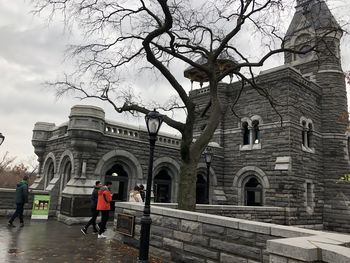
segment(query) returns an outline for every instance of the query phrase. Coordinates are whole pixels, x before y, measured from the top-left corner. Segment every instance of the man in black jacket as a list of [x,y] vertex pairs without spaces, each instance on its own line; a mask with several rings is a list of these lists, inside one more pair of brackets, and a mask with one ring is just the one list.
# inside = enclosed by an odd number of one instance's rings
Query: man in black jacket
[[23,216],[24,204],[28,202],[28,176],[25,175],[22,181],[17,184],[16,189],[16,194],[15,198],[16,206],[16,210],[9,221],[8,224],[9,227],[15,227],[15,225],[13,225],[13,222],[17,216],[19,217],[20,221],[20,227],[24,226]]
[[139,186],[139,190],[142,201],[143,202],[145,202],[145,192],[143,184],[140,184]]
[[96,233],[98,232],[96,221],[99,211],[97,209],[96,211],[98,196],[98,191],[99,191],[101,186],[101,182],[96,180],[94,189],[91,195],[91,210],[92,216],[88,223],[82,228],[81,227],[81,231],[85,236],[87,233],[87,231],[90,225],[93,225],[93,232]]

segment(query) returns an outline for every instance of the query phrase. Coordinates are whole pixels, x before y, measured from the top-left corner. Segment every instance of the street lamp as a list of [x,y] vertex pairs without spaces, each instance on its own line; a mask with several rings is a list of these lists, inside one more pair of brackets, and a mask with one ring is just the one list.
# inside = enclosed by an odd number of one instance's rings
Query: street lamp
[[148,113],[145,117],[146,124],[149,135],[150,146],[150,150],[148,170],[147,181],[147,185],[143,215],[141,219],[141,231],[139,251],[139,255],[138,262],[141,263],[148,263],[149,247],[150,232],[150,228],[152,221],[150,215],[150,204],[152,181],[153,159],[155,144],[157,137],[158,132],[163,121],[163,115],[162,115],[154,109],[154,110]]
[[3,136],[1,132],[0,134],[0,146],[2,144],[5,138],[4,134]]
[[210,166],[212,159],[213,155],[212,148],[208,146],[207,146],[203,153],[204,155],[205,160],[207,168],[207,195],[208,205],[209,203],[209,196],[210,178]]

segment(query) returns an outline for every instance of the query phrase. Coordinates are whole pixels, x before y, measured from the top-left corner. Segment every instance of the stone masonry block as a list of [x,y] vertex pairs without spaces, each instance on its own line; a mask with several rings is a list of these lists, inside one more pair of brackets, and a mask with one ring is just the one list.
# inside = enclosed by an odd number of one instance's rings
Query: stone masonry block
[[174,218],[168,218],[165,220],[163,220],[162,225],[164,227],[172,229],[178,229],[180,223],[180,219]]
[[245,258],[240,257],[236,256],[223,253],[221,253],[220,256],[220,262],[223,263],[247,263],[247,259]]
[[150,239],[150,245],[156,247],[161,248],[163,244],[163,238],[158,236],[154,236],[154,234]]
[[209,246],[220,251],[224,251],[233,254],[244,257],[247,257],[253,259],[258,259],[258,261],[261,257],[261,250],[258,248],[252,246],[248,246],[229,242],[224,241],[215,239],[210,239]]
[[269,259],[269,263],[288,263],[288,259],[285,257],[271,254]]
[[205,235],[213,237],[219,237],[224,235],[226,231],[225,227],[220,226],[216,226],[207,224],[203,224],[202,229],[203,233],[205,233]]
[[247,221],[243,221],[239,222],[239,229],[248,231],[253,232],[265,234],[270,235],[271,231],[271,225],[267,223],[265,223],[249,221],[245,220]]
[[163,227],[155,226],[151,226],[151,233],[152,235],[156,235],[158,236],[172,238],[173,236],[173,231],[171,231],[168,229]]
[[193,245],[208,246],[209,242],[209,238],[201,235],[192,235],[192,241],[191,241]]
[[203,263],[207,262],[208,263],[209,261],[203,258],[197,257],[193,255],[187,254],[186,252],[182,251],[175,251],[171,254],[173,255],[172,260],[174,260],[170,262],[182,262],[199,263]]
[[183,242],[172,239],[167,238],[163,238],[163,243],[165,247],[175,248],[178,249],[183,250]]
[[158,226],[162,225],[162,223],[163,217],[158,215],[151,214],[152,224],[153,225],[158,225]]
[[189,221],[185,220],[181,220],[181,231],[192,233],[199,234],[203,233],[202,232],[202,224],[197,222]]
[[180,231],[174,231],[173,234],[174,234],[174,238],[178,240],[189,242],[193,239],[192,238],[193,235],[189,233],[185,233]]
[[215,251],[210,250],[203,247],[196,246],[185,244],[184,245],[184,251],[186,251],[190,252],[194,254],[200,255],[206,258],[209,258],[218,260],[219,258],[219,253]]

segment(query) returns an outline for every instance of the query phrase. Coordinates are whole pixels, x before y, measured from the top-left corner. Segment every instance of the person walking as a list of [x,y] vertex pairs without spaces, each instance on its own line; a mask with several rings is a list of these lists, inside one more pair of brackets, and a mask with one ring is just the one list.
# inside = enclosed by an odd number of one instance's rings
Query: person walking
[[102,212],[101,213],[101,221],[99,225],[100,230],[99,228],[98,238],[106,238],[106,236],[102,233],[104,233],[106,229],[106,225],[109,217],[109,213],[111,206],[110,204],[112,200],[112,195],[110,191],[110,188],[112,184],[112,182],[107,181],[103,187],[98,191],[98,195],[97,210]]
[[142,184],[139,185],[139,190],[141,198],[142,198],[142,202],[145,202],[145,197],[146,193],[145,195],[144,185]]
[[91,224],[93,227],[93,231],[94,233],[98,233],[98,225],[96,224],[96,220],[99,213],[99,212],[97,209],[98,195],[98,191],[99,191],[101,187],[101,183],[100,181],[96,181],[95,184],[95,186],[91,195],[91,199],[90,197],[91,203],[91,213],[92,217],[91,218],[86,225],[82,228],[81,227],[81,232],[85,235],[86,235],[89,227]]
[[139,187],[136,185],[133,190],[130,191],[129,196],[129,202],[142,202],[142,199],[139,191]]
[[16,187],[16,193],[15,198],[16,206],[16,210],[10,219],[8,223],[9,228],[10,227],[15,227],[15,225],[13,225],[13,221],[14,221],[16,217],[19,217],[20,223],[20,227],[24,227],[23,212],[24,208],[24,204],[28,202],[28,180],[29,178],[26,174],[23,178],[23,180],[18,183]]

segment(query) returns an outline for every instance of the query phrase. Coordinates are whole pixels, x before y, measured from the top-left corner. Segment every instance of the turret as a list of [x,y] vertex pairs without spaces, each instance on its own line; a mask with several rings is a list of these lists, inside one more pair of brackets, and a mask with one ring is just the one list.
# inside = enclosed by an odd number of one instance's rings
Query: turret
[[342,30],[332,14],[324,0],[298,0],[294,16],[285,36],[284,47],[299,51],[307,51],[312,49],[314,50],[303,54],[297,54],[289,52],[285,52],[285,64],[291,64],[313,80],[316,73],[323,70],[336,70],[341,71],[340,55],[340,40],[342,36]]
[[343,72],[341,68],[340,51],[340,42],[343,32],[341,28],[335,19],[324,0],[298,0],[294,16],[286,34],[284,46],[291,49],[301,51],[307,51],[314,47],[314,50],[305,54],[298,54],[287,52],[285,54],[285,64],[288,64],[300,70],[303,75],[310,80],[316,82],[322,89],[322,133],[337,133],[345,134],[347,123],[340,119],[347,111],[347,102],[345,82]]

